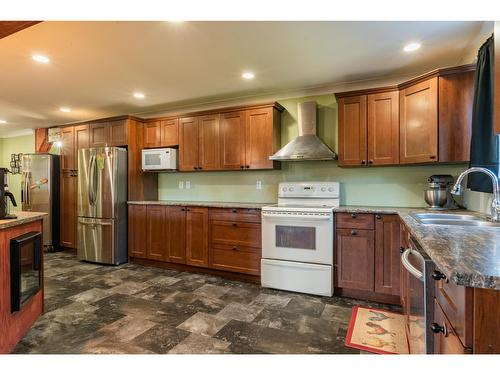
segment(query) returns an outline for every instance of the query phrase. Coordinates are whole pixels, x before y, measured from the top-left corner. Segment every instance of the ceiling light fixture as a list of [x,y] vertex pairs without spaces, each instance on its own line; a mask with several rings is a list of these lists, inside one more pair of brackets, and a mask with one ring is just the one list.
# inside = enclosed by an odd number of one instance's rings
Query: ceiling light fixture
[[46,64],[50,62],[50,59],[46,56],[38,54],[36,54],[32,56],[32,59],[37,62],[41,63]]
[[245,72],[242,74],[242,78],[246,79],[247,80],[253,79],[255,76],[255,74],[251,72]]
[[145,94],[141,92],[136,92],[132,95],[136,98],[139,99],[143,99],[145,98]]
[[59,111],[60,110],[62,112],[68,113],[71,112],[71,109],[67,107],[60,107]]
[[404,51],[407,52],[412,52],[418,50],[421,46],[421,44],[417,42],[413,42],[411,43],[410,43],[405,46],[404,47]]
[[6,120],[0,119],[0,124],[5,124],[8,122]]

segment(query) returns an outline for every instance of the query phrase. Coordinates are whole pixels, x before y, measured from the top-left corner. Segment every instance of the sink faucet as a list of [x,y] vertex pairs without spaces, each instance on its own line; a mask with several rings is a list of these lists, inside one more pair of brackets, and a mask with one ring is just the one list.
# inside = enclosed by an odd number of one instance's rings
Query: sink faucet
[[460,174],[452,189],[451,190],[451,194],[456,195],[460,195],[462,190],[461,183],[465,176],[473,172],[481,172],[487,174],[491,178],[493,186],[493,199],[491,205],[491,220],[496,222],[500,221],[500,193],[499,180],[497,176],[493,172],[488,169],[480,167],[471,167]]

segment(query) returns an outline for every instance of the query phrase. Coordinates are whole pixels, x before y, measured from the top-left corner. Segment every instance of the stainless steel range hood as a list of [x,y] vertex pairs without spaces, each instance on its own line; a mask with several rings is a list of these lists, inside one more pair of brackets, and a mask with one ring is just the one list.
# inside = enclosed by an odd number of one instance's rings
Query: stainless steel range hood
[[318,160],[336,160],[336,155],[316,134],[316,102],[311,102],[298,103],[298,118],[299,136],[292,140],[273,155],[269,157],[270,160],[283,161],[295,161]]

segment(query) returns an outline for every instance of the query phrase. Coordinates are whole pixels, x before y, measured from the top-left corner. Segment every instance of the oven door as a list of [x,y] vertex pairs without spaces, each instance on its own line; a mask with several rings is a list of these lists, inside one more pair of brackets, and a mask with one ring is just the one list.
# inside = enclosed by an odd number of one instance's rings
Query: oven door
[[270,212],[262,211],[262,258],[332,265],[333,263],[333,213],[314,213],[310,214],[295,212],[297,213],[289,213]]

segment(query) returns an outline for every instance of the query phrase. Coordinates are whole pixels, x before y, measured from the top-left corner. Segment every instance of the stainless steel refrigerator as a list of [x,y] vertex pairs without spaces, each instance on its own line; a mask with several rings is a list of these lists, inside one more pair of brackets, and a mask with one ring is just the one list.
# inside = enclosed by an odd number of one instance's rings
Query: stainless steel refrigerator
[[46,153],[41,153],[37,154],[23,154],[22,159],[21,195],[22,211],[29,211],[44,212],[48,214],[43,220],[43,237],[44,249],[47,251],[56,251],[60,250],[60,212],[59,208],[60,200],[60,175],[59,156]]
[[78,213],[77,236],[77,253],[78,259],[92,262],[117,265],[127,261],[127,149],[115,147],[103,147],[101,148],[82,149],[78,151],[78,188],[77,199]]

